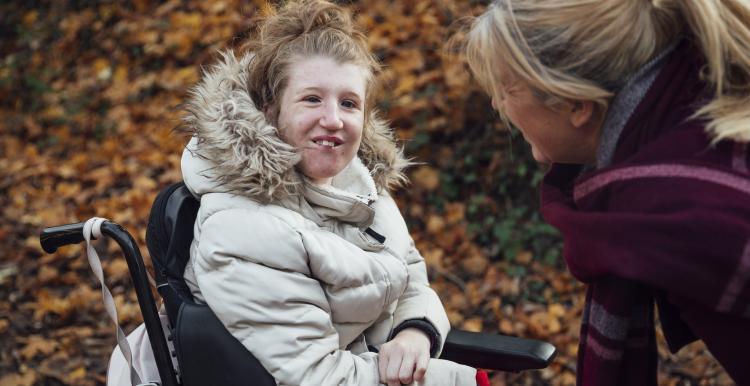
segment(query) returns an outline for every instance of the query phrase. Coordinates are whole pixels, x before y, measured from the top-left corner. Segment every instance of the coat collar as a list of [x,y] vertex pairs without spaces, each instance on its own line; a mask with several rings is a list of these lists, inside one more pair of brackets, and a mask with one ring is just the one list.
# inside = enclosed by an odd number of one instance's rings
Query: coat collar
[[[375,184],[369,172],[359,159],[355,158],[343,171],[333,178],[331,185],[315,185],[306,178],[304,180],[303,196],[308,205],[303,206],[313,210],[307,217],[318,223],[325,222],[328,218],[352,224],[360,228],[366,228],[371,224],[374,217],[374,211],[372,207],[378,196]],[[303,215],[308,214],[302,211]]]

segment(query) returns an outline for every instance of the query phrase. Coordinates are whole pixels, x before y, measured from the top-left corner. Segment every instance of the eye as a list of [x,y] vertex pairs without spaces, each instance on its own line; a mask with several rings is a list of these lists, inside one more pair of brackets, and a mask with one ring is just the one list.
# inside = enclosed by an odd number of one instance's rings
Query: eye
[[517,87],[515,86],[509,86],[504,89],[502,93],[502,98],[504,99],[508,97],[510,95],[514,95],[517,91]]
[[319,103],[321,100],[318,96],[312,95],[308,96],[307,96],[302,99],[303,101],[313,103]]
[[350,99],[346,99],[341,102],[341,105],[346,108],[351,109],[356,109],[358,106],[358,104],[354,101]]

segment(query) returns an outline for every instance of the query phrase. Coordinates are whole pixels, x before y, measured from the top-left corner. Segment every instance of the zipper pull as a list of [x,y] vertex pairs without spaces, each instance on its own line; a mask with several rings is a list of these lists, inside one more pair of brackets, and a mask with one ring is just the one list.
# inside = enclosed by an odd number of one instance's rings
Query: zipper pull
[[386,237],[378,233],[371,228],[368,227],[364,232],[372,237],[382,244],[386,241]]

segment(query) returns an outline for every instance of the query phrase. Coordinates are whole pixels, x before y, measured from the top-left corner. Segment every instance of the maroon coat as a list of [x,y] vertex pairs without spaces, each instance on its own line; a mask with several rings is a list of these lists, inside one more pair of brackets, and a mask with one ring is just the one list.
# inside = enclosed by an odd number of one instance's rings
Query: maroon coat
[[581,331],[578,367],[578,385],[656,385],[656,351],[653,304],[657,303],[663,330],[670,348],[674,352],[696,339],[701,339],[738,385],[750,385],[750,159],[747,143],[724,141],[714,145],[705,131],[705,121],[692,118],[694,112],[707,100],[708,88],[700,79],[699,72],[703,62],[699,51],[684,42],[672,52],[652,85],[624,127],[611,166],[581,175],[581,167],[572,165],[553,165],[541,185],[542,213],[546,220],[560,230],[564,238],[564,256],[572,275],[589,284]]

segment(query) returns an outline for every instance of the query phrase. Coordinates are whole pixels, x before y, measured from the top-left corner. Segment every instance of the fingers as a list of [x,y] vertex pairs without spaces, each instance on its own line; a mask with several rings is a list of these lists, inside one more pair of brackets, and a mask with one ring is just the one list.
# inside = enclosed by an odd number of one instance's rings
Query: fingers
[[395,345],[390,342],[383,345],[380,350],[378,363],[379,373],[381,383],[385,383],[389,386],[400,386],[400,382],[398,378],[398,374],[400,369],[403,356],[403,352]]
[[399,378],[399,374],[402,362],[402,355],[388,355],[386,360],[381,362],[387,362],[380,366],[384,367],[384,371],[381,371],[381,378],[384,378],[385,382],[389,386],[400,386],[401,382]]
[[413,378],[414,370],[416,363],[416,359],[412,356],[405,356],[402,361],[399,369],[397,375],[400,384],[409,384],[413,382]]
[[387,383],[387,371],[389,360],[390,355],[386,349],[386,345],[383,345],[378,356],[378,366],[380,381],[382,383]]
[[[386,352],[381,351],[378,364],[381,381],[389,386],[399,386],[403,384],[410,384],[415,380],[414,377],[415,368],[418,362],[416,356],[410,354],[400,350],[386,350]],[[422,376],[425,374],[422,371]]]
[[402,363],[402,358],[391,358],[388,366],[386,378],[388,382],[388,386],[400,386],[401,382],[399,378],[400,370]]
[[385,383],[389,386],[399,386],[403,384],[410,384],[416,381],[423,381],[426,373],[429,360],[429,339],[419,330],[415,335],[409,328],[400,333],[392,340],[382,345],[379,352],[378,369],[381,383]]
[[428,364],[430,359],[429,355],[418,355],[416,363],[414,373],[414,381],[419,382],[423,381],[426,373]]

